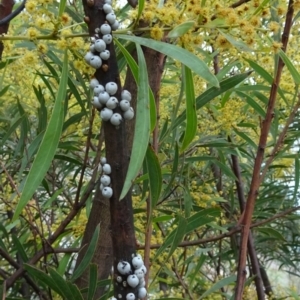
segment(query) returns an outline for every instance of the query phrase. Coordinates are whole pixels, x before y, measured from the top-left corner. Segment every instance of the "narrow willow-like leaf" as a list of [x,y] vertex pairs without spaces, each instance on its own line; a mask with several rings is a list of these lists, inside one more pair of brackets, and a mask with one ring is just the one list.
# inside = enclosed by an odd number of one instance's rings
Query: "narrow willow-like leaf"
[[273,80],[273,79],[272,75],[271,75],[263,68],[255,62],[251,60],[247,59],[245,59],[249,64],[251,68],[255,70],[255,72],[263,78],[269,83],[272,84]]
[[195,24],[195,22],[193,21],[188,21],[183,23],[182,23],[175,27],[168,33],[167,37],[170,38],[175,38],[179,37],[183,35],[191,29]]
[[100,224],[98,224],[93,234],[93,236],[91,240],[87,250],[84,257],[78,266],[75,270],[71,279],[72,282],[74,282],[85,270],[87,268],[93,257],[93,255],[96,249],[97,243],[99,236],[100,228]]
[[[271,75],[263,68],[255,62],[248,59],[245,59],[249,64],[252,69],[259,75],[264,79],[271,85],[273,83],[273,79],[272,75]],[[281,89],[282,88],[278,87],[278,92],[281,97],[286,101],[286,99],[285,95]],[[256,85],[252,86],[255,87],[255,86]]]
[[209,289],[203,294],[201,296],[199,299],[199,300],[204,298],[213,293],[219,290],[225,286],[234,283],[236,280],[236,275],[233,275],[222,279],[216,283]]
[[22,258],[23,262],[27,262],[28,261],[28,257],[24,248],[22,244],[18,238],[15,234],[12,234],[12,236],[13,242],[15,246],[17,251],[21,258]]
[[27,150],[26,155],[23,156],[21,165],[18,176],[18,177],[20,181],[22,176],[25,168],[28,163],[33,155],[35,154],[42,139],[44,134],[44,132],[41,132],[40,134],[35,137],[35,138],[31,143]]
[[24,269],[34,278],[39,281],[44,283],[47,286],[45,287],[51,288],[51,289],[59,294],[61,294],[61,292],[55,281],[48,275],[37,268],[33,266],[26,264],[24,264]]
[[66,280],[55,270],[51,268],[49,268],[48,271],[51,277],[55,283],[56,283],[60,290],[61,291],[60,294],[62,296],[66,299],[75,299],[73,296],[68,284]]
[[[137,64],[136,62],[131,55],[123,46],[117,39],[114,39],[115,43],[116,43],[123,54],[129,66],[137,84],[138,84],[139,73],[139,69]],[[150,118],[150,131],[152,132],[154,129],[156,125],[157,118],[156,105],[153,93],[150,87],[149,88],[149,98]]]
[[154,209],[156,205],[160,195],[162,186],[162,177],[160,165],[157,157],[154,151],[151,146],[148,146],[145,159],[146,159],[147,171],[148,171],[149,179],[150,190],[151,202],[151,206],[152,210]]
[[235,40],[231,35],[227,34],[221,30],[218,29],[218,30],[221,34],[222,35],[236,48],[241,51],[252,52],[253,52],[253,49],[252,49],[245,43],[244,42]]
[[253,149],[256,149],[257,147],[256,143],[249,137],[250,136],[240,131],[235,128],[233,129],[235,133],[245,140],[248,144],[248,145],[253,147]]
[[237,179],[230,167],[229,167],[226,165],[217,160],[214,161],[214,162],[220,169],[223,173],[229,177],[230,177],[235,180],[237,180]]
[[137,53],[138,57],[139,71],[138,90],[137,95],[136,120],[133,144],[130,161],[126,177],[122,191],[120,196],[120,200],[124,198],[131,186],[133,181],[141,168],[146,153],[150,135],[150,122],[149,103],[148,80],[147,68],[144,56],[142,49],[140,45],[136,44]]
[[64,118],[64,103],[66,95],[67,82],[68,78],[68,60],[67,51],[65,51],[63,68],[60,83],[53,110],[48,126],[44,135],[36,156],[25,182],[25,184],[19,201],[14,214],[13,221],[17,219],[22,210],[28,202],[40,184],[47,172],[50,166],[56,150],[58,146],[60,137],[62,130]]
[[132,36],[127,35],[115,34],[116,37],[137,43],[139,44],[155,50],[168,56],[179,61],[190,68],[193,71],[213,86],[219,87],[219,82],[215,75],[211,73],[209,68],[202,60],[192,53],[178,46],[173,45],[162,42],[140,37]]
[[167,186],[167,187],[164,188],[163,196],[162,197],[163,199],[169,194],[172,187],[174,181],[177,175],[177,171],[179,162],[179,152],[178,145],[179,144],[175,143],[174,150],[174,155],[172,168],[171,173],[170,172],[171,177]]
[[185,216],[186,218],[190,217],[190,215],[193,203],[193,200],[188,190],[185,190],[184,195],[184,204]]
[[24,115],[23,115],[14,122],[6,133],[4,137],[2,138],[1,145],[2,146],[4,145],[6,141],[10,136],[23,121],[25,117]]
[[[216,217],[220,216],[220,210],[218,209],[213,208],[209,208],[201,211],[195,214],[186,220],[188,222],[187,223],[185,227],[185,234],[187,234],[195,230],[200,227],[205,225],[213,221]],[[164,239],[164,243],[162,245],[157,251],[155,255],[154,260],[158,257],[170,246],[171,246],[174,240],[174,236],[176,235],[177,229],[175,229]]]
[[97,285],[97,281],[98,277],[97,272],[97,266],[96,264],[92,264],[90,265],[89,276],[89,280],[88,293],[87,300],[92,300],[94,299],[94,295],[96,291]]
[[167,260],[174,252],[179,244],[183,239],[186,231],[187,224],[187,220],[181,216],[179,214],[178,216],[178,224],[171,246],[170,250],[168,254]]
[[280,49],[278,53],[281,58],[285,64],[291,74],[293,78],[295,83],[298,85],[300,84],[300,75],[296,68],[295,68],[294,64],[289,58],[286,54],[285,52]]
[[0,93],[0,97],[2,97],[8,90],[10,86],[11,85],[9,85],[5,86],[5,87],[1,89]]
[[58,15],[59,19],[61,17],[65,10],[67,0],[63,0],[59,1],[59,11]]
[[279,231],[275,229],[270,227],[266,227],[262,228],[261,227],[256,229],[257,231],[265,234],[271,237],[273,237],[277,240],[280,241],[284,241],[282,242],[286,241],[286,240],[283,235]]
[[186,103],[186,126],[183,141],[181,147],[181,151],[184,151],[189,145],[193,140],[196,134],[197,130],[197,120],[196,107],[196,103],[193,78],[191,70],[187,67],[186,66],[184,67],[183,78],[185,87]]
[[145,0],[138,0],[138,14],[136,20],[139,21],[140,17],[142,14],[144,8]]
[[198,260],[197,264],[193,269],[193,273],[191,277],[190,276],[190,281],[189,285],[192,286],[193,286],[193,283],[196,277],[198,277],[199,273],[200,270],[206,259],[206,257],[202,252],[201,255]]
[[80,291],[77,285],[70,283],[72,282],[67,281],[67,283],[72,295],[72,300],[84,300],[83,297],[83,296]]
[[260,116],[264,118],[266,114],[265,110],[260,106],[258,102],[255,101],[252,97],[245,93],[241,92],[236,92],[238,96],[239,96],[246,99],[246,101]]
[[[220,88],[212,87],[207,90],[202,94],[198,97],[196,99],[196,109],[198,110],[210,101],[228,90],[234,87],[238,84],[240,83],[248,77],[251,73],[252,72],[247,72],[245,73],[236,75],[232,77],[226,79],[220,82]],[[172,130],[184,121],[185,121],[186,117],[186,111],[183,111],[181,115],[177,117],[177,118],[172,126],[170,130]]]

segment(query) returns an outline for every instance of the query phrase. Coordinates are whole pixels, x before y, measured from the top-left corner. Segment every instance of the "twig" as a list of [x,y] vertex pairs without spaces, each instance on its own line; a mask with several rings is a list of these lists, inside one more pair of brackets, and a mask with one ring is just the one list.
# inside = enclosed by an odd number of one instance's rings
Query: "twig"
[[[37,294],[38,295],[42,296],[43,299],[48,299],[48,298],[40,289],[30,277],[26,274],[23,275],[25,276],[23,276],[26,281],[33,289]],[[22,267],[5,251],[1,248],[0,249],[0,255],[12,266],[16,269],[18,269]],[[7,284],[5,284],[6,288],[8,288]],[[5,282],[6,283],[6,279]]]
[[[236,226],[238,227],[234,227],[229,231],[220,235],[208,238],[203,239],[199,239],[191,241],[186,241],[182,242],[177,246],[180,247],[195,246],[211,242],[217,241],[224,238],[230,237],[230,236],[239,232],[243,229],[241,226]],[[270,222],[276,219],[282,218],[283,217],[295,211],[300,210],[300,206],[297,206],[284,211],[284,212],[279,213],[267,219],[251,224],[250,228],[255,228],[261,226]],[[160,248],[163,244],[153,244],[149,247],[152,249],[156,249]],[[142,245],[137,248],[141,250],[146,246]]]
[[[173,262],[174,266],[173,268],[172,268],[175,274],[181,285],[185,291],[189,296],[189,299],[193,300],[194,298],[190,291],[189,292],[189,288],[188,286],[185,282],[183,278],[181,276],[178,271],[177,264],[177,263],[174,257],[172,257]],[[185,298],[186,300],[186,297]]]
[[[263,300],[265,299],[265,295],[260,270],[259,263],[257,255],[255,248],[252,232],[250,230],[248,241],[248,250],[251,262],[252,270],[253,271],[255,276],[254,279],[255,282],[257,295],[259,300]],[[236,184],[237,191],[239,202],[241,212],[243,213],[245,208],[245,203],[244,188],[241,175],[240,168],[237,156],[235,155],[231,155],[232,161],[232,168],[235,175],[237,177]],[[231,141],[230,136],[229,139],[230,143]]]
[[[243,229],[242,232],[241,243],[239,255],[239,262],[238,267],[235,300],[241,300],[244,288],[246,277],[246,268],[247,246],[250,229],[255,203],[257,197],[260,184],[260,177],[261,167],[263,160],[268,136],[270,129],[273,116],[277,92],[280,81],[284,63],[279,57],[276,75],[271,88],[265,120],[263,121],[259,144],[255,160],[251,183],[246,205],[245,212],[241,220],[241,224]],[[282,49],[285,53],[286,50],[290,32],[292,25],[292,20],[294,12],[293,4],[293,0],[290,0],[288,6],[286,16],[286,20],[282,37]]]
[[0,26],[4,25],[8,23],[19,14],[20,14],[25,7],[26,1],[27,0],[23,0],[23,1],[20,5],[20,6],[7,16],[1,19],[0,22]]
[[[229,6],[231,8],[235,8],[242,5],[243,4],[252,1],[250,0],[241,0],[239,1],[238,1]],[[213,15],[211,18],[211,20],[215,20],[217,17],[217,15]]]
[[[82,196],[80,201],[77,206],[75,206],[61,223],[54,233],[47,239],[47,244],[45,248],[38,251],[27,263],[33,265],[37,262],[43,257],[44,253],[45,250],[46,254],[48,251],[52,251],[52,249],[48,246],[53,244],[56,240],[64,231],[67,226],[73,219],[84,205],[94,188],[96,180],[97,171],[94,171],[90,182],[85,192]],[[9,288],[14,284],[17,279],[23,275],[25,271],[23,267],[24,266],[20,266],[17,271],[10,276],[6,281],[6,287]]]
[[267,172],[270,165],[273,161],[276,155],[282,146],[288,130],[290,125],[293,121],[297,113],[300,106],[300,95],[298,95],[298,100],[291,113],[282,131],[279,136],[275,146],[274,147],[268,159],[265,163],[263,171],[261,173],[260,179],[260,183],[262,182]]

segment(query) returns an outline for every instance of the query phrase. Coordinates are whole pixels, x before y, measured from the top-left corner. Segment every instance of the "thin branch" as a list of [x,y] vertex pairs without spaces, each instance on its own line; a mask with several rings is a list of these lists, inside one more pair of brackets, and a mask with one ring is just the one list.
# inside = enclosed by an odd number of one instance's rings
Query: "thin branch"
[[265,163],[265,165],[260,177],[260,183],[262,182],[267,172],[269,167],[275,158],[275,156],[280,150],[282,146],[288,130],[290,125],[293,121],[295,117],[295,116],[298,112],[298,110],[300,106],[300,95],[298,95],[298,100],[291,113],[284,127],[277,140],[276,144],[273,149],[268,159]]
[[[186,241],[182,242],[177,246],[180,247],[195,246],[211,242],[218,241],[218,240],[232,236],[232,235],[242,231],[243,228],[241,226],[238,226],[234,227],[229,231],[220,235],[219,235],[212,237],[203,239],[199,239],[191,241]],[[270,222],[277,219],[281,218],[298,210],[300,210],[300,206],[296,206],[298,207],[291,208],[264,220],[251,224],[250,228],[255,228],[261,226]],[[149,246],[152,249],[156,249],[160,248],[163,244],[153,244]],[[145,245],[142,245],[137,248],[140,250],[144,249]]]
[[[271,88],[265,120],[263,122],[256,156],[254,166],[250,189],[248,196],[244,215],[242,216],[241,223],[243,229],[242,232],[241,244],[240,248],[238,270],[235,296],[235,300],[241,300],[242,298],[246,276],[246,268],[247,246],[251,223],[256,200],[260,184],[260,175],[262,162],[263,162],[266,145],[273,117],[277,93],[284,64],[281,58],[279,58],[276,74]],[[286,52],[287,45],[292,24],[292,20],[294,12],[293,4],[293,0],[290,0],[288,6],[285,25],[282,37],[282,50]]]
[[[238,1],[229,6],[231,8],[235,8],[240,6],[245,3],[252,1],[250,0],[241,0],[239,1]],[[211,18],[211,20],[215,20],[217,17],[217,15],[213,15]]]
[[[262,280],[260,270],[259,263],[257,255],[255,248],[252,232],[249,233],[248,244],[248,250],[251,262],[252,269],[255,275],[254,280],[255,282],[257,295],[259,300],[264,300],[265,298],[265,294]],[[245,198],[244,189],[240,168],[238,158],[236,155],[231,155],[232,161],[232,168],[235,175],[237,177],[236,184],[237,191],[240,207],[241,212],[243,213],[245,208]],[[231,143],[231,140],[229,136],[229,140]]]
[[[40,289],[30,277],[26,274],[23,275],[23,276],[26,281],[38,295],[42,297],[42,299],[48,299],[48,298]],[[0,249],[0,255],[12,266],[16,269],[18,269],[22,267],[5,251],[1,248]],[[7,285],[6,286],[7,288]]]
[[[53,251],[51,246],[56,240],[65,230],[68,225],[78,213],[82,207],[84,207],[85,203],[94,189],[96,182],[97,171],[95,170],[93,174],[90,182],[85,192],[82,196],[80,201],[77,206],[75,206],[61,223],[54,233],[46,240],[47,242],[44,249],[39,250],[27,263],[33,265],[36,263],[43,257],[45,253]],[[20,266],[16,272],[10,277],[6,280],[6,287],[9,288],[14,284],[17,279],[23,275],[25,271],[23,267],[24,266]]]
[[11,20],[21,13],[24,8],[25,8],[26,0],[22,0],[24,1],[20,4],[20,6],[7,16],[1,19],[0,22],[0,26],[8,24]]

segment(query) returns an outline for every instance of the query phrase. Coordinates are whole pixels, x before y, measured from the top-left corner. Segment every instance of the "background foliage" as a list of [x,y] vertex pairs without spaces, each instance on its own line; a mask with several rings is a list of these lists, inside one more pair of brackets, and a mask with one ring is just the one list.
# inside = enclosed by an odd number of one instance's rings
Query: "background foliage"
[[[132,156],[137,164],[129,167],[127,189],[134,178],[132,191],[137,245],[142,255],[146,246],[150,254],[149,294],[151,299],[231,299],[236,279],[240,237],[237,225],[250,186],[257,149],[270,95],[270,88],[275,76],[280,56],[285,63],[277,95],[277,100],[260,173],[260,186],[253,216],[252,236],[265,290],[269,299],[299,299],[299,293],[299,183],[299,65],[299,0],[292,3],[295,11],[286,54],[281,50],[281,37],[288,5],[285,1],[193,1],[152,1],[140,1],[136,10],[127,4],[114,3],[122,27],[115,34],[116,53],[123,83],[128,66],[136,78],[146,78],[138,87],[142,100],[148,99],[148,87],[140,45],[159,51],[166,55],[159,95],[149,93],[150,109],[137,112],[137,128]],[[84,260],[74,273],[75,260],[91,209],[94,192],[98,184],[98,167],[100,156],[106,155],[99,114],[91,105],[92,92],[88,86],[94,70],[84,62],[83,57],[90,46],[81,3],[49,0],[28,0],[24,11],[10,23],[8,34],[0,37],[5,46],[0,67],[0,162],[0,236],[0,272],[3,297],[11,299],[92,299],[97,287],[106,287],[102,300],[110,296],[112,288],[110,279],[97,280],[97,266],[89,263],[95,251],[100,228],[96,227]],[[248,268],[248,277],[243,299],[256,299],[257,295],[252,268]],[[88,288],[80,290],[73,282],[88,269],[90,281]],[[282,285],[278,284],[270,273],[281,269]],[[139,54],[139,69],[131,55],[136,46]],[[151,128],[151,135],[145,133],[146,118]],[[140,153],[142,146],[147,154]]]

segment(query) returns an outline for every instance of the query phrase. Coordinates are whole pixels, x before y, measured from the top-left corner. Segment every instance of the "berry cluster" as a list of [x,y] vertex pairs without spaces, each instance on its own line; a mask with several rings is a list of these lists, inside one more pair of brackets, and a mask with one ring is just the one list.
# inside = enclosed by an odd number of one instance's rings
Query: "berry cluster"
[[102,195],[106,198],[111,198],[113,194],[113,191],[111,187],[109,187],[111,180],[109,174],[111,174],[111,167],[107,162],[105,157],[102,157],[100,161],[101,163],[98,168],[99,171],[102,172],[102,175],[100,179],[100,189],[102,193]]
[[[126,261],[120,261],[117,266],[117,270],[119,274],[116,278],[117,284],[122,284],[124,287],[129,286],[133,288],[138,288],[138,299],[143,299],[147,294],[145,286],[145,280],[144,278],[147,271],[142,258],[140,254],[133,254],[132,257],[131,263]],[[128,293],[126,296],[126,300],[135,300],[136,298],[135,293]],[[111,300],[119,300],[114,297],[112,297]],[[122,298],[121,294],[119,298]]]
[[[93,89],[94,93],[93,101],[92,102],[93,106],[100,110],[100,116],[103,121],[109,121],[116,126],[120,125],[123,119],[130,120],[134,117],[134,113],[133,109],[130,105],[131,97],[131,93],[125,89],[121,93],[121,98],[120,102],[114,95],[116,94],[118,87],[116,83],[112,82],[108,82],[105,86],[101,85],[97,79],[93,78],[90,83],[90,87]],[[112,111],[119,106],[122,111],[122,115],[119,113]]]
[[91,42],[90,51],[88,51],[84,57],[85,61],[91,66],[96,69],[100,68],[103,62],[108,60],[110,56],[110,50],[106,49],[108,45],[112,42],[112,38],[111,31],[113,30],[117,30],[119,26],[119,22],[116,20],[116,16],[113,11],[111,4],[111,0],[105,0],[105,5],[104,3],[103,9],[106,14],[106,23],[102,24],[100,28],[96,28],[94,37],[91,38]]

